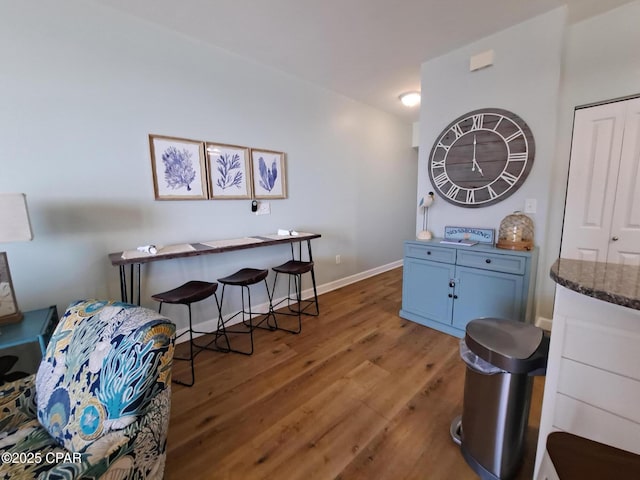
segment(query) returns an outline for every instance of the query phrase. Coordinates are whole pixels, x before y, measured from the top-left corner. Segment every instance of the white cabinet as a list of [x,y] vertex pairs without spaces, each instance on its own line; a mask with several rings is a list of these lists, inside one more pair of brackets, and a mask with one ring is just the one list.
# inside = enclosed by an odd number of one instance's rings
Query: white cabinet
[[536,462],[536,472],[540,471],[548,433],[560,430],[635,453],[640,455],[640,410],[637,403],[640,398],[640,348],[640,311],[583,295],[558,285],[556,292],[553,325],[538,442]]
[[543,459],[542,460],[540,468],[536,477],[533,477],[539,480],[560,480],[553,464],[551,460],[547,451],[545,450]]
[[640,97],[577,110],[575,114],[568,187],[562,240],[561,257],[583,260],[634,265],[640,265]]

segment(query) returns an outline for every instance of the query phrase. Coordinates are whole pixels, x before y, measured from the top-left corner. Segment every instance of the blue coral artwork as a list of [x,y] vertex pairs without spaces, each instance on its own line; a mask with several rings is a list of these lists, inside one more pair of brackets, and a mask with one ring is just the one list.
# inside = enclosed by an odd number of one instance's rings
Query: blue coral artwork
[[262,156],[258,158],[258,167],[260,175],[259,183],[262,188],[271,193],[275,186],[278,175],[277,163],[274,159],[270,167],[271,168],[267,167],[263,157]]
[[157,200],[207,199],[207,194],[203,142],[173,137],[167,137],[155,135],[149,135],[154,182],[155,195]]
[[250,184],[249,179],[250,175],[249,162],[249,148],[240,146],[212,143],[206,142],[207,162],[209,174],[210,198],[215,199],[243,199],[251,197]]
[[258,199],[269,199],[286,198],[285,165],[285,157],[284,153],[265,150],[259,150],[255,149],[251,151],[253,180],[254,197]]
[[191,185],[195,181],[196,173],[193,164],[192,158],[193,154],[186,149],[180,150],[174,146],[169,146],[162,154],[162,160],[164,164],[164,177],[167,188],[175,189],[186,188],[188,192],[192,190]]

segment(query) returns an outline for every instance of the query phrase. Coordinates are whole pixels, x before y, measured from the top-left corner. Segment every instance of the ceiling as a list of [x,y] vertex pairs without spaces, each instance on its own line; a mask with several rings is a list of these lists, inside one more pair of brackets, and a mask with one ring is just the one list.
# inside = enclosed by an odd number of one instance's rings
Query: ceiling
[[419,108],[404,108],[397,99],[402,92],[420,89],[420,63],[565,4],[569,7],[569,23],[574,23],[633,0],[309,0],[127,0],[92,0],[117,9],[309,81],[390,113],[410,122],[418,120]]

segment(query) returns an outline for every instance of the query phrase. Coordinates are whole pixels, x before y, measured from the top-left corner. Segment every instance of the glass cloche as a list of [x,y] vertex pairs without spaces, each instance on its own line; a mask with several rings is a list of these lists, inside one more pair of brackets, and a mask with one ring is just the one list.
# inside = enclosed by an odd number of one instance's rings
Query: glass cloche
[[521,212],[517,211],[503,219],[500,225],[498,237],[497,247],[512,250],[532,250],[534,245],[534,227],[532,219]]

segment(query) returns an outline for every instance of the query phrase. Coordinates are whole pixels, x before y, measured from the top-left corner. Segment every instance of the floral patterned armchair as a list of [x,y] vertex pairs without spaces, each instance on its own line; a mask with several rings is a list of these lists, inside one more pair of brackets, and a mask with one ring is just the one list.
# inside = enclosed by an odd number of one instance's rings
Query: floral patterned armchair
[[52,336],[37,374],[0,386],[0,479],[162,479],[166,453],[166,440],[169,420],[171,371],[175,336],[175,325],[152,310],[123,303],[90,300],[73,303],[66,311]]

